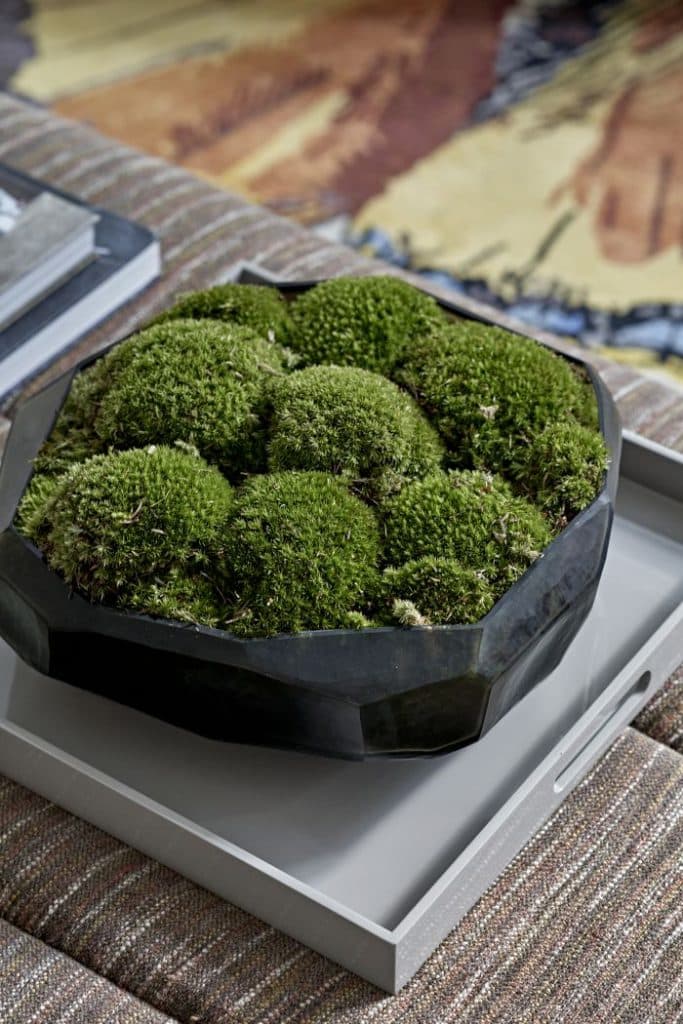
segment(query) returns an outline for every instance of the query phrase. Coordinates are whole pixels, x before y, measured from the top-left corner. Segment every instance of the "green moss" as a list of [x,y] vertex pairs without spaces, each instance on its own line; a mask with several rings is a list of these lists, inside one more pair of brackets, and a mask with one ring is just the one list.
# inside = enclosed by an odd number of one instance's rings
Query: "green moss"
[[207,576],[199,574],[189,575],[182,568],[174,567],[169,572],[136,582],[127,593],[123,602],[127,610],[157,618],[218,628],[225,616],[225,607],[216,588]]
[[279,292],[274,288],[230,282],[180,296],[174,305],[154,320],[155,324],[177,319],[212,319],[251,328],[265,339],[286,345],[291,334],[291,322],[286,303]]
[[601,436],[587,428],[571,423],[558,423],[546,427],[530,445],[517,451],[516,473],[535,502],[559,525],[563,525],[591,503],[599,493],[609,461],[609,453]]
[[136,447],[152,443],[172,444],[179,440],[195,445],[203,456],[233,474],[259,467],[265,457],[263,433],[260,418],[265,407],[267,386],[274,376],[284,373],[285,358],[281,348],[262,339],[249,328],[205,320],[175,320],[146,329],[117,356],[122,360],[106,392],[101,398],[94,428],[103,441],[116,448]]
[[375,584],[379,544],[378,529],[372,512],[335,478],[319,472],[284,472],[254,477],[244,485],[239,501],[237,517],[229,536],[227,564],[234,581],[236,608],[230,628],[242,636],[262,636],[306,630],[342,627],[352,624],[348,613],[363,610],[366,591]]
[[306,292],[293,302],[291,312],[295,330],[290,343],[307,364],[320,363],[357,366],[380,373],[388,373],[404,355],[411,345],[426,334],[436,325],[445,322],[445,317],[433,298],[397,278],[385,277],[344,278],[325,281]]
[[504,480],[484,472],[463,470],[434,474],[423,480],[411,483],[387,504],[384,522],[385,557],[388,564],[398,566],[424,557],[454,559],[465,568],[483,573],[499,593],[524,572],[550,542],[552,534],[540,511],[523,498],[517,497]]
[[576,417],[581,425],[588,428],[595,433],[600,430],[598,405],[595,390],[585,370],[581,367],[571,365],[572,369],[579,381],[580,387],[580,399],[575,413]]
[[49,506],[60,485],[60,477],[56,475],[50,475],[39,473],[34,473],[22,497],[14,520],[14,524],[17,530],[29,539],[38,547],[42,547],[48,525]]
[[425,407],[448,443],[454,466],[476,466],[498,472],[510,472],[513,468],[515,446],[529,441],[548,424],[587,414],[586,388],[567,361],[534,341],[494,327],[464,320],[431,335],[414,348],[397,375]]
[[[556,530],[594,498],[602,483],[608,454],[599,432],[596,396],[585,372],[531,340],[467,320],[450,322],[431,298],[394,277],[324,281],[287,306],[274,289],[229,284],[184,296],[152,326],[115,347],[76,378],[53,432],[36,460],[36,471],[17,514],[16,526],[44,551],[51,565],[90,599],[177,622],[225,626],[243,636],[266,636],[309,629],[364,628],[387,622],[414,625],[476,622],[547,546]],[[235,500],[224,474],[240,479],[269,466],[270,473],[247,479]],[[281,341],[296,347],[308,368],[290,373],[294,360]]]
[[156,345],[166,337],[163,333],[146,330],[134,334],[111,348],[94,362],[76,375],[53,429],[35,461],[35,467],[38,472],[54,474],[63,472],[72,465],[93,455],[106,451],[109,446],[108,438],[100,436],[96,430],[95,425],[104,396],[119,378],[131,361],[145,349]]
[[69,584],[95,601],[125,604],[140,583],[181,565],[189,575],[206,567],[214,569],[220,560],[233,507],[232,488],[222,475],[199,458],[164,446],[98,455],[71,468],[61,479],[49,502],[43,550],[49,563]]
[[272,389],[273,411],[269,437],[269,465],[272,470],[317,470],[343,475],[361,494],[377,499],[398,490],[406,479],[423,476],[439,467],[443,456],[443,446],[437,433],[411,398],[385,377],[354,367],[316,366],[295,373],[275,383]]
[[345,617],[342,624],[349,629],[354,629],[358,630],[370,628],[374,628],[379,624],[363,613],[356,611],[350,611]]
[[104,356],[74,376],[70,390],[51,433],[39,452],[34,464],[37,473],[60,474],[74,464],[102,451],[105,445],[94,429],[94,423],[101,399],[109,385],[111,377],[111,358]]
[[495,602],[494,592],[485,575],[464,567],[455,559],[426,556],[397,567],[387,568],[383,574],[383,596],[388,611],[392,619],[402,625],[463,624],[477,622],[488,612]]

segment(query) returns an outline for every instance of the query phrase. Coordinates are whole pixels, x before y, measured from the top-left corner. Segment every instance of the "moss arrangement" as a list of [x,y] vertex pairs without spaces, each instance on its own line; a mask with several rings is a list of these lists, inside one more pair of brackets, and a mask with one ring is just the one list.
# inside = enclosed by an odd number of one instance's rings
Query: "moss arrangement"
[[416,627],[477,622],[528,568],[562,527],[597,496],[608,464],[592,387],[569,363],[531,340],[479,324],[448,319],[434,300],[397,279],[380,277],[324,281],[287,305],[273,288],[227,284],[183,297],[153,324],[110,351],[78,376],[51,435],[41,451],[15,523],[70,586],[90,600],[159,618],[225,628],[244,638],[310,630],[398,625]]
[[448,559],[467,569],[481,573],[498,596],[525,571],[551,541],[552,532],[541,511],[525,498],[515,496],[510,485],[501,477],[482,471],[463,470],[447,472],[441,471],[407,485],[397,497],[387,502],[384,512],[385,554],[388,564],[397,567],[425,557]]
[[348,491],[342,480],[326,473],[294,470],[253,476],[244,486],[236,517],[230,530],[226,563],[233,577],[234,595],[233,631],[243,635],[264,635],[352,625],[357,621],[348,615],[361,612],[367,601],[367,593],[376,589],[377,568],[380,551],[378,524],[370,508]]
[[101,399],[94,426],[96,434],[107,445],[124,448],[162,442],[172,444],[178,440],[195,445],[202,455],[232,476],[259,466],[265,441],[262,423],[268,386],[272,378],[284,373],[285,357],[280,347],[260,337],[252,328],[207,320],[180,319],[151,327],[141,335],[142,344],[133,344],[128,348],[125,372],[118,373]]
[[[41,476],[35,476],[21,510],[23,528],[39,543],[49,562],[73,588],[96,600],[122,607],[143,602],[138,590],[160,581],[176,593],[183,588],[194,593],[196,579],[221,563],[234,510],[233,488],[217,468],[209,465],[198,455],[164,445],[94,455],[57,477],[54,486],[43,488],[43,495],[35,493]],[[217,587],[222,575],[215,574]]]
[[488,325],[463,320],[433,332],[414,346],[397,372],[397,379],[409,389],[428,412],[449,445],[451,464],[458,466],[477,466],[510,474],[513,479],[520,464],[516,457],[517,448],[532,441],[540,430],[556,422],[586,423],[597,432],[595,400],[591,387],[569,363],[534,341]]

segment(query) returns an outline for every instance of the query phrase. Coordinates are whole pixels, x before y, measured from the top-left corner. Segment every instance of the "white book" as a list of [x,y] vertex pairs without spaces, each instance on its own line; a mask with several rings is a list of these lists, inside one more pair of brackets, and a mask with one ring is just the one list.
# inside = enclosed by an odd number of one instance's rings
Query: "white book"
[[6,326],[95,256],[95,229],[99,216],[87,208],[68,201],[48,192],[43,192],[21,208],[10,229],[0,235],[0,329]]
[[[160,244],[148,229],[102,209],[92,207],[0,164],[0,363],[0,400],[21,388],[24,382],[64,354],[77,340],[149,284],[160,273]],[[24,274],[16,275],[17,263],[31,253]],[[23,226],[32,228],[21,244],[14,242]]]

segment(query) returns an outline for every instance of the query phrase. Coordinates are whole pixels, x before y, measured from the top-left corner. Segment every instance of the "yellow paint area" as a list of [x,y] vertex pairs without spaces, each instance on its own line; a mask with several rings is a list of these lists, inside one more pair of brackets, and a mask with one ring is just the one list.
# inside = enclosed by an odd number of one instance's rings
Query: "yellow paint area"
[[[552,81],[501,116],[459,134],[403,174],[389,182],[384,192],[367,203],[356,218],[356,227],[379,226],[397,242],[409,235],[417,263],[484,278],[493,289],[508,299],[514,298],[514,278],[525,277],[524,294],[546,294],[558,286],[565,302],[580,302],[588,296],[592,305],[623,311],[637,303],[683,301],[683,263],[680,247],[672,247],[644,261],[629,263],[606,260],[593,225],[594,210],[576,205],[569,184],[573,172],[602,141],[604,123],[615,97],[635,77],[656,74],[683,62],[683,39],[677,36],[655,50],[637,53],[632,46],[632,23],[625,8],[592,47],[560,69]],[[534,256],[545,243],[548,249],[541,263],[535,267]]]
[[272,0],[232,0],[228,5],[222,0],[100,0],[90,3],[67,0],[33,0],[34,14],[24,23],[35,44],[37,56],[27,61],[12,80],[12,88],[43,101],[53,100],[195,54],[239,50],[250,45],[282,42],[302,30],[315,16],[348,7],[351,0],[289,0],[279,3]]
[[287,122],[263,145],[244,159],[236,163],[224,174],[213,179],[225,187],[234,189],[244,194],[249,192],[249,181],[276,166],[279,162],[296,156],[308,140],[324,132],[339,113],[343,110],[347,103],[347,97],[344,90],[336,90],[311,103],[307,110]]

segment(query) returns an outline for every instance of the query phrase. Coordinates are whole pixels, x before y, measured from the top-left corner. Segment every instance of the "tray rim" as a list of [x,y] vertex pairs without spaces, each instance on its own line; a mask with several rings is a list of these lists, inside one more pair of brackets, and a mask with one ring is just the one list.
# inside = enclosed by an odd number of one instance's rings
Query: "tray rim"
[[[392,929],[381,925],[205,827],[7,719],[0,719],[0,770],[99,826],[222,895],[205,861],[224,864],[226,859],[244,881],[242,907],[260,917],[269,892],[291,895],[270,917],[270,923],[308,945],[313,927],[317,950],[390,992],[396,992],[402,987],[535,831],[551,815],[621,731],[660,688],[679,662],[683,628],[683,603],[670,614],[591,705]],[[683,501],[683,455],[625,430],[626,465],[646,453],[661,493]],[[475,888],[453,913],[452,906],[434,920],[434,906],[452,901],[454,890],[463,886],[463,871],[490,847],[495,847],[511,811],[527,806],[530,794],[544,789],[542,813],[529,806],[530,822],[523,835],[508,836],[497,843],[497,856],[487,858],[487,871],[479,871]],[[587,750],[587,754],[567,785],[555,791],[555,779]],[[646,686],[630,693],[645,669],[656,662],[659,667]],[[260,892],[257,900],[248,891],[256,886]],[[116,826],[123,814],[125,825]]]

